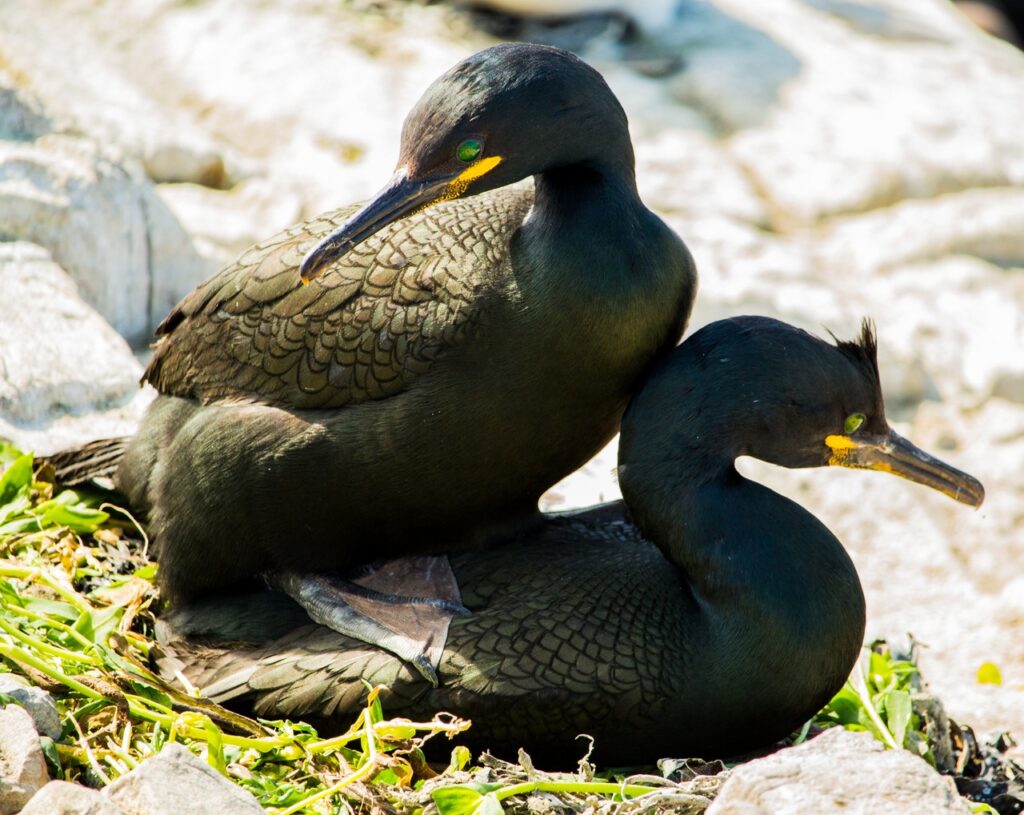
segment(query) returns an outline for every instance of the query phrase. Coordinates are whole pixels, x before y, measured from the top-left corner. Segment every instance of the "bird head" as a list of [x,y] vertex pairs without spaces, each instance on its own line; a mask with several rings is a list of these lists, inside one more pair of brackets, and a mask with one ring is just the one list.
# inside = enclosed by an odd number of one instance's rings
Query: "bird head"
[[[789,468],[837,466],[889,472],[940,491],[958,501],[977,507],[984,501],[984,489],[976,479],[927,454],[894,431],[886,419],[873,326],[866,320],[856,340],[827,342],[793,326],[769,318],[746,316],[717,321],[698,330],[659,364],[630,403],[622,424],[620,459],[627,469],[646,470],[668,480],[677,473],[689,480],[709,480],[731,467],[736,457],[745,455]],[[670,463],[681,455],[692,463],[682,470]]]
[[394,175],[376,196],[307,254],[299,270],[303,281],[309,281],[340,256],[387,225],[437,203],[484,192],[566,164],[584,164],[610,155],[632,168],[633,157],[624,111],[598,72],[571,53],[551,47],[517,43],[494,46],[467,58],[433,82],[405,119],[398,162]]
[[763,383],[764,393],[774,394],[752,409],[762,431],[750,436],[749,455],[787,467],[834,466],[875,470],[895,474],[939,491],[960,502],[976,507],[984,500],[984,490],[979,481],[932,456],[895,432],[887,422],[877,357],[877,340],[873,324],[865,319],[858,339],[828,343],[796,328],[779,323],[773,329],[758,332],[761,377],[771,377],[778,385],[772,388]]

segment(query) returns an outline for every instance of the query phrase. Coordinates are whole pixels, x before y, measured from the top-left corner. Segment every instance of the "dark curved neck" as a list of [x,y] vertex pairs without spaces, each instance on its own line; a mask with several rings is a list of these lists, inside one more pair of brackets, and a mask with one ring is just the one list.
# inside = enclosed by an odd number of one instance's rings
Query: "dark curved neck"
[[581,214],[590,219],[603,214],[608,218],[637,207],[644,208],[637,191],[631,149],[626,155],[620,149],[607,158],[554,167],[534,176],[535,192],[534,207],[538,215],[559,220],[581,220]]
[[[533,208],[522,230],[522,235],[543,267],[560,269],[569,272],[579,280],[590,280],[593,285],[614,284],[618,276],[630,268],[632,261],[650,250],[644,244],[645,231],[642,224],[650,215],[638,197],[631,165],[628,169],[593,163],[582,163],[554,168],[534,176],[534,199]],[[607,275],[598,274],[598,270],[607,270]]]
[[620,470],[620,482],[625,499],[642,534],[657,545],[678,568],[702,610],[712,639],[725,636],[737,641],[736,650],[744,650],[768,663],[793,658],[808,666],[825,663],[816,676],[844,676],[862,642],[865,610],[862,591],[853,565],[840,543],[820,521],[794,502],[738,474],[733,464],[731,449],[711,459],[703,455],[699,430],[693,447],[631,438],[624,430],[623,466]]

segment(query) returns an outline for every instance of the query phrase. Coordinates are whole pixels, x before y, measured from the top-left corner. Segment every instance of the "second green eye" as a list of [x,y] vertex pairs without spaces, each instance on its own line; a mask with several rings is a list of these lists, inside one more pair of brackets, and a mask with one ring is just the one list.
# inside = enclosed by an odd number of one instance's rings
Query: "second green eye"
[[851,434],[861,427],[866,418],[864,414],[860,413],[853,413],[846,418],[844,425],[844,432],[847,434]]
[[480,140],[471,138],[464,141],[458,146],[456,153],[457,157],[460,161],[468,163],[477,159],[481,154],[484,146]]

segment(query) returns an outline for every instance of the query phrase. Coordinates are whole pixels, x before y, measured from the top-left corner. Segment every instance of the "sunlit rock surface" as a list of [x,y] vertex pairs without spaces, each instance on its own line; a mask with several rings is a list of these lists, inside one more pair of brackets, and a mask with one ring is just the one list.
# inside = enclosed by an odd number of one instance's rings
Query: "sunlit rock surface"
[[141,369],[126,341],[80,295],[79,288],[43,247],[28,242],[0,242],[0,436],[15,436],[26,449],[47,450],[75,442],[91,434],[114,435],[131,431],[148,395],[137,387]]
[[[1024,293],[1024,55],[972,28],[943,0],[678,0],[665,23],[625,45],[601,36],[582,51],[607,77],[630,115],[638,159],[638,180],[644,199],[683,235],[697,259],[702,282],[691,327],[741,312],[769,314],[815,331],[851,336],[865,315],[877,322],[890,417],[901,433],[985,482],[989,498],[978,513],[886,475],[836,471],[785,472],[756,462],[741,461],[742,470],[801,502],[834,530],[851,551],[864,583],[869,607],[868,636],[913,634],[923,643],[922,668],[953,717],[986,731],[1008,728],[1024,736]],[[78,2],[0,0],[0,71],[33,101],[0,109],[0,152],[44,151],[53,132],[96,145],[96,155],[117,154],[148,171],[158,196],[191,241],[179,249],[219,264],[291,221],[371,195],[393,170],[402,118],[429,81],[460,58],[493,42],[468,14],[445,6],[390,2],[237,4],[224,0],[113,5]],[[577,505],[617,497],[613,448],[549,494],[547,506]],[[1002,669],[1003,687],[977,685],[976,668],[989,659]],[[102,411],[76,429],[83,439],[110,419]],[[47,249],[69,272],[77,258],[60,258],[60,229]],[[0,177],[0,213],[11,200]],[[128,230],[137,210],[125,206],[122,218]],[[679,69],[649,70],[650,58]]]
[[802,744],[740,765],[733,769],[714,802],[707,810],[707,815],[814,815],[827,812],[871,813],[875,815],[968,815],[970,810],[950,778],[941,776],[924,762],[906,751],[886,750],[871,734],[851,732],[834,727],[820,736]]

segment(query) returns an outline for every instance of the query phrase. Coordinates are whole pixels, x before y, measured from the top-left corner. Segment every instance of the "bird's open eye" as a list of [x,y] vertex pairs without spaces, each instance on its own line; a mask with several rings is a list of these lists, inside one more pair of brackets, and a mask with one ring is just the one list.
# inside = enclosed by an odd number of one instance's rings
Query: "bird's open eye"
[[483,150],[483,144],[479,139],[471,138],[465,140],[459,144],[456,153],[457,157],[460,161],[468,163],[477,159],[481,154]]
[[865,415],[861,413],[853,413],[847,417],[844,423],[844,432],[848,435],[853,433],[861,427],[865,420]]

